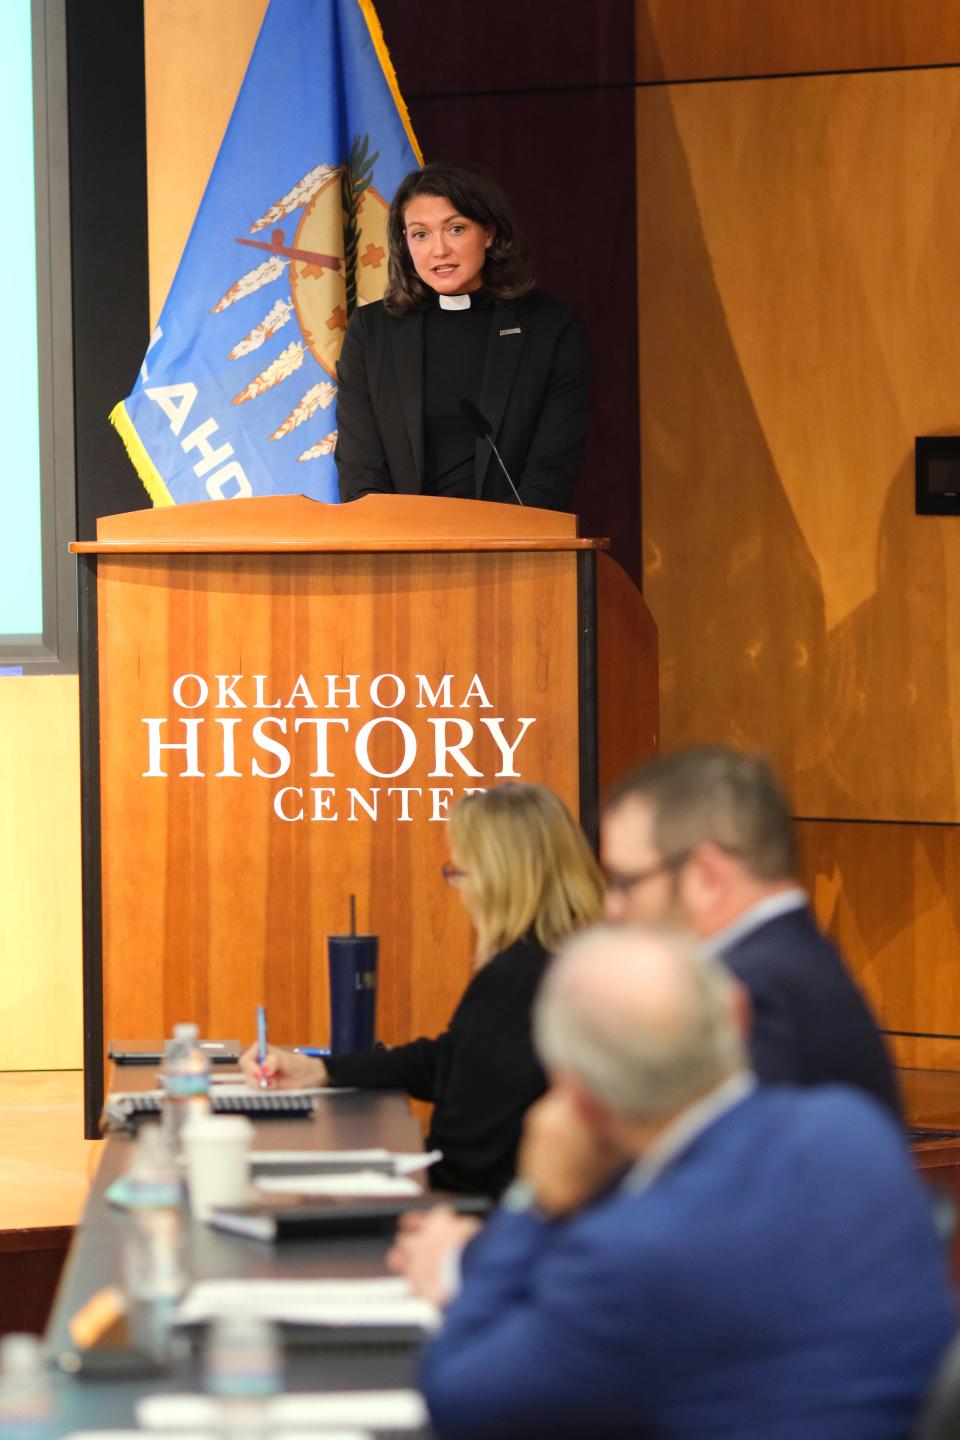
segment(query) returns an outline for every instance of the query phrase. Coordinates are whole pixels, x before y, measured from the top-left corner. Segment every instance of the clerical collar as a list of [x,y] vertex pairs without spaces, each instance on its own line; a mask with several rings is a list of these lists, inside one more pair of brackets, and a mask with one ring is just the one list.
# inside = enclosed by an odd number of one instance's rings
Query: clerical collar
[[482,288],[475,291],[459,295],[438,294],[438,302],[441,309],[451,311],[461,311],[473,308],[489,308],[491,304],[490,298]]

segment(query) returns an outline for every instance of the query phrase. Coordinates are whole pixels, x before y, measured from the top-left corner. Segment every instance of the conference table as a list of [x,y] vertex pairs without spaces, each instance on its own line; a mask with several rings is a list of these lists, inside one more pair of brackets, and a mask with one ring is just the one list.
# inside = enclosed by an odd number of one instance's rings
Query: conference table
[[[334,1279],[383,1276],[390,1234],[350,1234],[269,1243],[225,1233],[184,1217],[192,1280],[325,1278]],[[133,1148],[130,1136],[110,1135],[61,1277],[46,1337],[53,1360],[76,1349],[68,1330],[70,1318],[102,1287],[122,1284],[123,1244],[129,1218],[106,1199],[106,1190],[126,1171]],[[421,1131],[399,1092],[350,1091],[321,1096],[311,1120],[256,1120],[254,1145],[257,1150],[333,1150],[381,1148],[404,1153],[423,1149]],[[296,1341],[285,1350],[285,1390],[315,1392],[409,1388],[415,1384],[418,1346],[407,1340],[353,1340],[298,1330]],[[94,1379],[58,1374],[54,1382],[59,1402],[58,1433],[136,1429],[135,1406],[146,1394],[203,1392],[201,1361],[195,1345],[188,1357],[177,1360],[168,1374],[147,1379]],[[143,1089],[153,1084],[153,1071],[125,1069],[114,1090]],[[430,1431],[404,1431],[411,1440]]]

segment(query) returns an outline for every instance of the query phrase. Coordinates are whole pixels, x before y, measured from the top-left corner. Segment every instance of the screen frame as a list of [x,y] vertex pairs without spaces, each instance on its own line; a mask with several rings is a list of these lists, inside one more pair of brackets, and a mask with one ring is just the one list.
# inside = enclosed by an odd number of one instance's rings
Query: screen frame
[[40,482],[42,635],[0,635],[0,668],[21,669],[32,674],[77,672],[77,627],[76,566],[67,546],[76,536],[76,507],[71,260],[71,235],[66,26],[65,0],[31,0],[33,58]]

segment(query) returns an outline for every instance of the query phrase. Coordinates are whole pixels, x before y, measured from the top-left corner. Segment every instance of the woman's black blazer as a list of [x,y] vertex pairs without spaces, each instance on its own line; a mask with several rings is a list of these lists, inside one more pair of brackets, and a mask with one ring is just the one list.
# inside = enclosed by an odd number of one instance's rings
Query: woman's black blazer
[[[570,507],[573,477],[583,449],[589,390],[589,356],[583,327],[572,308],[537,291],[518,301],[495,303],[480,394],[468,397],[491,424],[494,440],[525,505],[564,510]],[[423,313],[398,318],[388,314],[380,301],[355,309],[347,328],[338,367],[336,460],[342,501],[373,493],[421,494],[423,478]],[[476,498],[511,503],[514,498],[485,440],[476,442]]]
[[531,1031],[533,1003],[550,958],[533,936],[519,939],[480,968],[471,979],[443,1035],[365,1054],[331,1056],[325,1063],[333,1085],[404,1089],[415,1098],[435,1103],[426,1147],[442,1150],[444,1158],[429,1172],[433,1186],[499,1196],[513,1178],[524,1113],[545,1090],[546,1078],[534,1050]]

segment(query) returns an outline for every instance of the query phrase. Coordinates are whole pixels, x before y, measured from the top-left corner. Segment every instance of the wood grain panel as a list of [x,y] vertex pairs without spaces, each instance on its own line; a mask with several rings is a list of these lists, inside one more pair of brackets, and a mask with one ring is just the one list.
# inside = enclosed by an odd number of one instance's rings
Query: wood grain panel
[[266,9],[267,0],[144,0],[144,36],[146,83],[151,328],[156,323],[202,197]]
[[644,600],[624,571],[606,555],[597,555],[599,749],[599,787],[601,795],[629,769],[656,755],[659,748],[658,642],[656,628]]
[[960,819],[960,725],[952,723],[951,697],[960,691],[960,528],[955,521],[913,516],[913,436],[960,432],[960,329],[944,320],[960,307],[960,277],[953,238],[960,224],[960,71],[946,70],[646,89],[637,97],[641,323],[641,408],[647,598],[660,629],[664,744],[719,738],[771,751],[786,778],[798,813],[832,818],[954,821]]
[[4,1024],[0,1025],[0,1070],[18,1071],[78,1068],[82,1062],[79,735],[78,683],[75,675],[0,678],[0,795],[0,989]]
[[[466,719],[504,716],[507,737],[514,738],[516,716],[537,717],[518,751],[518,769],[526,777],[548,780],[575,810],[578,796],[576,558],[571,554],[501,555],[101,557],[100,566],[105,1035],[166,1032],[177,1019],[194,1018],[207,1031],[249,1036],[255,1002],[262,997],[269,1007],[272,1034],[280,1042],[324,1039],[327,1029],[325,937],[346,926],[347,894],[357,891],[360,923],[382,936],[378,1034],[388,1042],[437,1031],[446,1021],[470,973],[470,926],[438,872],[446,856],[445,826],[434,822],[428,797],[409,796],[411,820],[400,819],[403,797],[386,795],[387,787],[449,787],[488,783],[472,776],[429,777],[434,766],[429,718]],[[370,779],[343,731],[331,730],[329,778],[318,778],[311,727],[289,744],[295,753],[289,772],[275,780],[250,775],[254,757],[265,771],[281,768],[274,756],[253,745],[251,724],[269,713],[233,708],[233,694],[249,706],[257,701],[252,676],[263,675],[271,722],[266,733],[283,739],[278,721],[324,715],[360,724],[384,714],[413,727],[420,748],[416,762],[401,779]],[[170,778],[149,778],[144,716],[200,719],[200,763],[205,779],[183,777],[181,754],[164,765]],[[271,808],[279,786],[334,787],[339,821],[284,821]],[[173,702],[172,681],[183,675],[243,675],[218,710],[215,688],[206,703],[186,712]],[[360,677],[357,709],[308,710],[300,700],[283,709],[302,673],[320,707],[328,703],[325,675]],[[453,674],[451,710],[419,709],[412,676]],[[411,688],[402,704],[385,709],[368,699],[371,677],[398,674]],[[371,742],[370,755],[378,771],[399,769],[403,746],[395,726]],[[468,753],[491,783],[499,762],[487,730]],[[375,826],[354,802],[354,820],[347,788],[353,786],[370,801],[376,786],[384,818]],[[235,719],[235,765],[224,764],[215,721]],[[492,709],[465,698],[470,678],[479,673]],[[296,796],[287,795],[286,814],[297,815]],[[183,698],[189,703],[200,695],[191,681]]]
[[794,0],[635,0],[636,76],[642,82],[951,64],[960,62],[960,3],[956,0],[804,0],[801,5]]
[[[899,1064],[935,1069],[960,1067],[960,828],[951,826],[850,823],[807,821],[798,825],[805,882],[814,898],[819,919],[837,941],[851,969],[872,1002],[880,1024],[887,1030],[912,1033],[920,1038],[895,1037],[891,1043]],[[933,1040],[929,1036],[957,1037]]]

